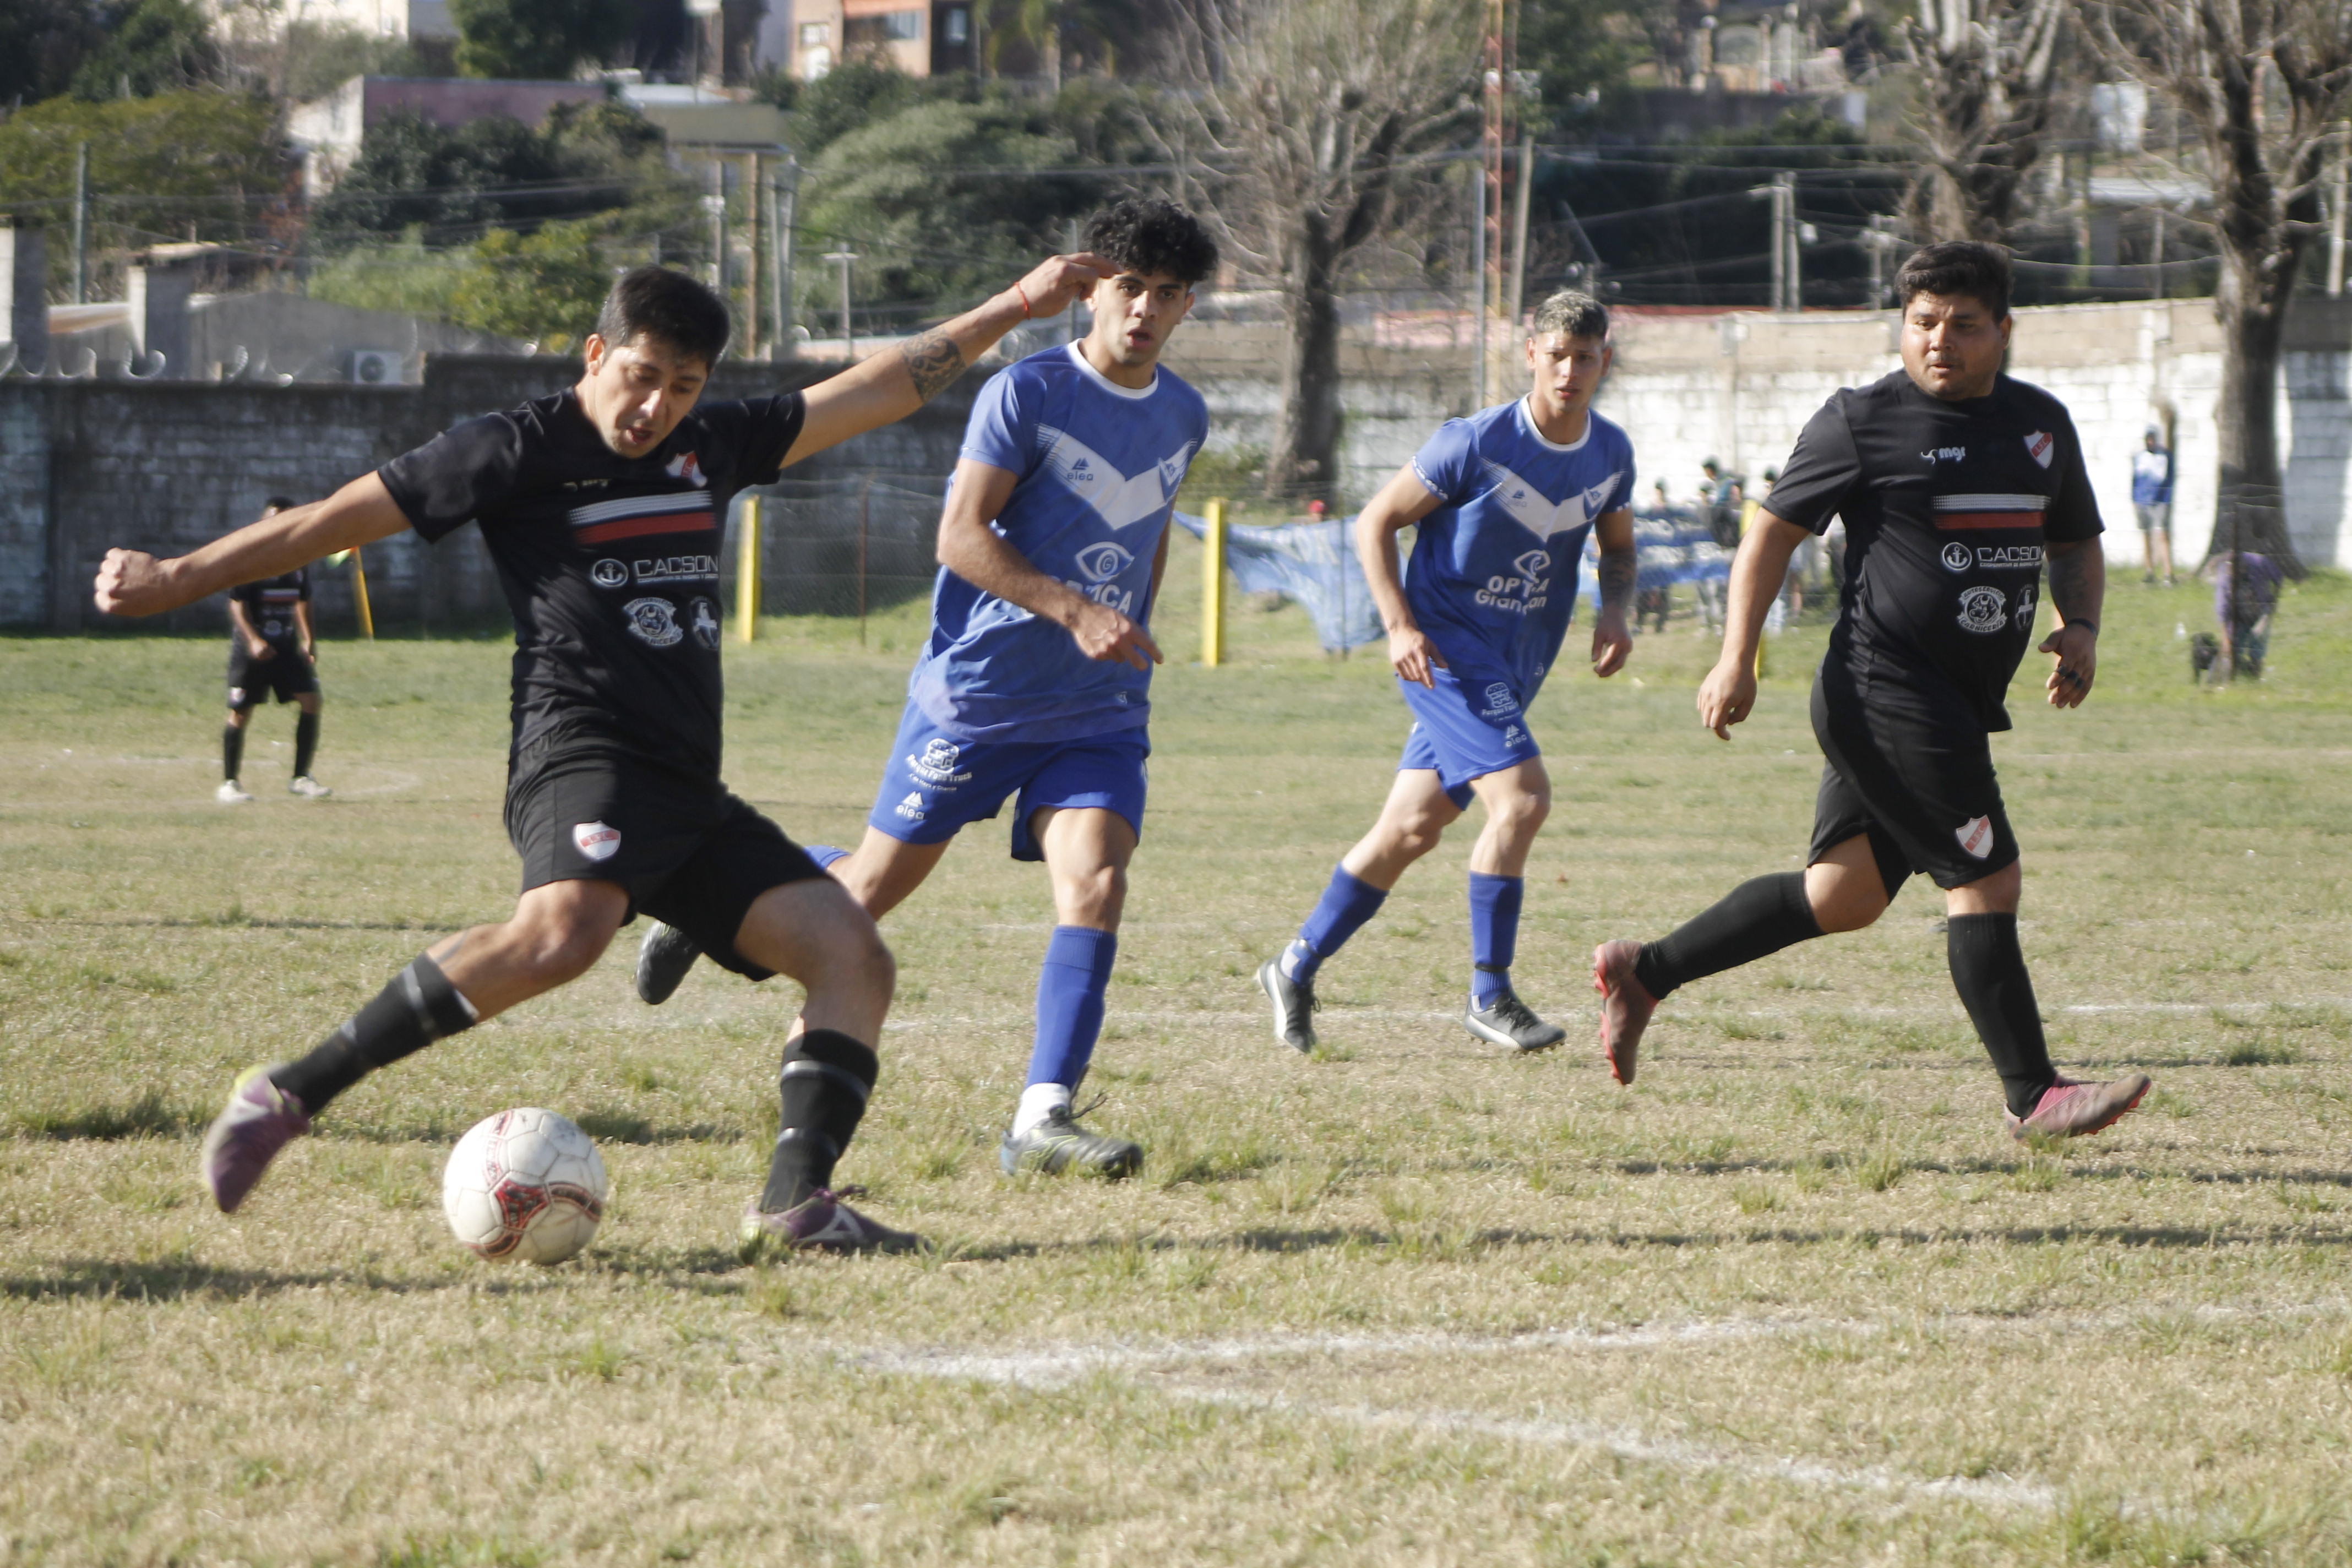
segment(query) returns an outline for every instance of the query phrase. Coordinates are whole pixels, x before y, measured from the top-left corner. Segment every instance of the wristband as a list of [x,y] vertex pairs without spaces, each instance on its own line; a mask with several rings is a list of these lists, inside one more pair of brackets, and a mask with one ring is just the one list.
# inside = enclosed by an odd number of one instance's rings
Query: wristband
[[2085,627],[2091,630],[2095,637],[2099,629],[2096,621],[2080,618],[2071,620],[2066,623],[2066,628],[2071,629],[2074,627]]
[[1024,320],[1032,318],[1032,309],[1020,281],[1016,279],[1013,288],[1023,305],[1023,315]]

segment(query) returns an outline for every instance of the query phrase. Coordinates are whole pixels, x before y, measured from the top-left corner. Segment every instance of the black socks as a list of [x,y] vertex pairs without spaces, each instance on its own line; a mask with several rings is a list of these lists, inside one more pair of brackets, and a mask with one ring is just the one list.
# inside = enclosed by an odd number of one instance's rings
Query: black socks
[[1652,997],[1661,1000],[1684,984],[1754,961],[1783,948],[1823,934],[1806,897],[1803,872],[1774,874],[1751,879],[1659,942],[1643,944],[1634,965],[1634,974]]
[[320,714],[304,712],[298,715],[296,736],[296,754],[293,770],[294,777],[304,777],[310,773],[320,732]]
[[829,1186],[835,1166],[853,1137],[878,1074],[878,1058],[872,1049],[839,1031],[808,1030],[790,1045],[780,1075],[781,1125],[760,1210],[777,1215],[797,1205],[814,1191]]
[[239,778],[245,731],[237,726],[225,724],[223,734],[223,777],[225,782],[234,782]]
[[420,954],[374,998],[305,1058],[272,1072],[271,1082],[298,1100],[307,1113],[315,1116],[335,1097],[372,1071],[403,1058],[439,1038],[467,1029],[478,1020],[475,1008],[455,988],[431,957]]
[[2043,1091],[2056,1079],[2017,934],[2017,917],[2013,914],[1952,915],[1948,921],[1948,956],[1956,989],[2003,1082],[2009,1110],[2021,1118],[2032,1113]]

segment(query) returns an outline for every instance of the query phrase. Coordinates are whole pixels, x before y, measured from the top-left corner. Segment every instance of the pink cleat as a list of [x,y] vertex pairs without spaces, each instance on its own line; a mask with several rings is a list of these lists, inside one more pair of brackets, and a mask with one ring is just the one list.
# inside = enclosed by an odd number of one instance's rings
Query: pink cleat
[[1641,943],[1622,938],[1599,945],[1593,954],[1593,985],[1603,996],[1601,1026],[1601,1044],[1615,1081],[1629,1086],[1634,1080],[1639,1043],[1657,1004],[1633,973]]
[[808,1250],[845,1253],[870,1252],[898,1253],[924,1250],[927,1246],[919,1236],[885,1226],[845,1204],[835,1192],[820,1189],[784,1213],[762,1213],[755,1203],[745,1211],[738,1228],[738,1257],[745,1263],[756,1262],[765,1256]]
[[264,1173],[270,1162],[288,1142],[309,1131],[310,1121],[297,1099],[278,1089],[268,1078],[269,1068],[255,1066],[236,1079],[228,1103],[208,1130],[200,1153],[200,1175],[222,1212],[234,1213]]
[[2021,1119],[2011,1113],[2004,1113],[2012,1137],[2021,1141],[2036,1134],[2052,1138],[2092,1135],[2109,1126],[2136,1107],[2152,1086],[2149,1077],[2136,1072],[2108,1082],[2077,1082],[2062,1077],[2043,1091],[2033,1111]]

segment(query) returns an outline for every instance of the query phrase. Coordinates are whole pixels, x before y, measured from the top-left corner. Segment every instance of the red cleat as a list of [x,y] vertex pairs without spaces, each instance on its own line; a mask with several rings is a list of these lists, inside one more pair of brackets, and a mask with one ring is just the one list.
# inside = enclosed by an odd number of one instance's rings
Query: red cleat
[[2033,1111],[2024,1118],[2004,1113],[2012,1137],[2021,1141],[2036,1134],[2053,1138],[2094,1135],[2135,1108],[2152,1086],[2148,1076],[2136,1072],[2109,1082],[2078,1082],[2060,1078],[2042,1093]]
[[1613,1077],[1621,1085],[1630,1085],[1634,1079],[1639,1044],[1657,1004],[1635,976],[1634,966],[1642,944],[1633,941],[1622,939],[1600,944],[1593,955],[1593,988],[1604,996],[1601,1022],[1601,1043]]

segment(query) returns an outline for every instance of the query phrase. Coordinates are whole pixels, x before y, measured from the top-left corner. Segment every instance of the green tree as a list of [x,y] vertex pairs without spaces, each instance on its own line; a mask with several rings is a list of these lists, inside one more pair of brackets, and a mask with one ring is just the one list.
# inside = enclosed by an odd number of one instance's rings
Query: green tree
[[37,101],[67,92],[84,59],[105,43],[105,28],[97,9],[86,0],[8,0],[0,5],[0,100]]
[[219,57],[204,14],[189,0],[135,0],[134,4],[100,8],[105,41],[83,59],[74,77],[71,89],[77,97],[94,101],[125,96],[146,97],[197,86],[218,77]]
[[636,17],[631,0],[449,0],[448,9],[461,37],[456,58],[462,74],[477,78],[551,79],[570,78],[583,62],[601,63],[632,36]]
[[549,352],[564,353],[575,347],[590,331],[612,282],[612,270],[601,256],[593,222],[555,222],[528,236],[504,229],[493,230],[472,247],[471,265],[457,274],[447,305],[450,319],[500,334],[535,342]]

